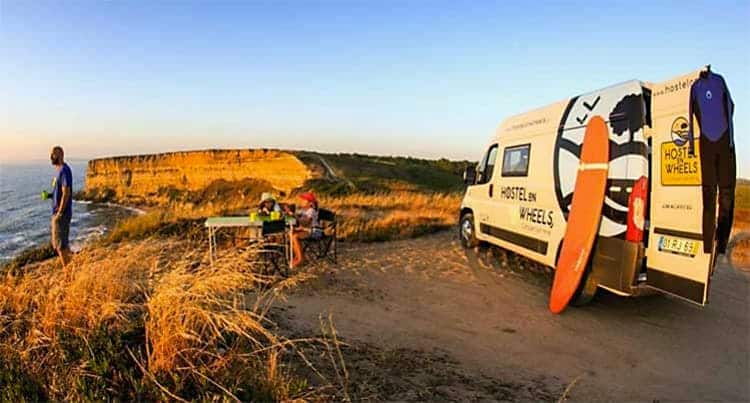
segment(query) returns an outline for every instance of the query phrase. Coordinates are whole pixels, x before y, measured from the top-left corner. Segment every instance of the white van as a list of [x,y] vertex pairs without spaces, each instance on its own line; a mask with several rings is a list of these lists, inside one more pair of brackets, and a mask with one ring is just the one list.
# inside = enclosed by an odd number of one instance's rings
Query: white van
[[477,167],[467,169],[464,178],[468,186],[461,206],[459,230],[463,246],[473,247],[480,241],[488,242],[554,268],[560,252],[575,183],[582,140],[588,119],[597,115],[604,117],[610,131],[610,157],[607,187],[599,231],[586,272],[572,303],[578,305],[589,301],[599,287],[624,296],[637,295],[648,289],[656,289],[701,305],[707,302],[709,279],[715,254],[704,254],[702,232],[702,201],[699,153],[689,156],[686,145],[690,88],[700,71],[657,84],[633,80],[595,91],[509,118],[502,122],[486,149]]

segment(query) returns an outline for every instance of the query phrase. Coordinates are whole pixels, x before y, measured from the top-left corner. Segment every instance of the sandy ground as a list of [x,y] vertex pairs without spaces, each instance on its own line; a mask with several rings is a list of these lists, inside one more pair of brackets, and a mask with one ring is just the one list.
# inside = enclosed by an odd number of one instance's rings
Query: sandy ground
[[[518,269],[523,262],[492,249],[464,251],[453,234],[446,232],[413,240],[342,247],[339,266],[311,268],[320,276],[291,296],[282,308],[290,325],[302,333],[320,327],[319,316],[331,314],[340,337],[353,347],[344,350],[353,385],[372,383],[372,399],[450,399],[557,400],[568,386],[568,397],[573,401],[609,400],[624,401],[750,401],[750,282],[747,274],[721,265],[714,276],[709,305],[703,309],[663,295],[627,299],[601,291],[590,305],[583,308],[570,308],[557,317],[546,310],[552,274],[540,268]],[[385,374],[356,377],[359,370]],[[361,385],[356,397],[368,397]]]

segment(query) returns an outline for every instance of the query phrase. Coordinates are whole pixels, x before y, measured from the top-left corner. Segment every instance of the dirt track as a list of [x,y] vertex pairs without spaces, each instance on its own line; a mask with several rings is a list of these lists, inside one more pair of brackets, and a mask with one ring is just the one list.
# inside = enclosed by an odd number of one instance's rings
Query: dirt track
[[[401,365],[421,352],[442,355],[449,361],[454,360],[463,380],[483,379],[482,393],[461,387],[462,382],[450,382],[452,390],[442,394],[392,394],[379,397],[410,398],[449,398],[556,399],[572,381],[568,397],[573,401],[607,400],[628,401],[750,401],[750,284],[746,274],[720,266],[713,280],[710,305],[702,309],[662,295],[638,298],[623,298],[601,291],[591,305],[583,308],[570,308],[559,317],[546,310],[552,275],[544,270],[517,269],[517,259],[497,258],[492,250],[464,252],[451,232],[418,239],[380,244],[354,245],[342,249],[340,266],[319,269],[319,279],[288,299],[287,308],[292,324],[301,329],[317,328],[319,315],[331,313],[340,336],[351,343],[360,343],[391,351],[408,351]],[[526,392],[497,395],[498,389],[485,387],[487,379],[497,379]],[[439,388],[440,378],[421,384],[410,383],[416,388]]]

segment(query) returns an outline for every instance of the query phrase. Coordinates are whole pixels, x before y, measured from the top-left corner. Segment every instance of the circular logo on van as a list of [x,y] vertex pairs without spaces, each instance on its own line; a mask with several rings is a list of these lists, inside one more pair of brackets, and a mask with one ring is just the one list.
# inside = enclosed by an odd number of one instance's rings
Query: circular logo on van
[[671,137],[673,142],[676,146],[680,147],[686,144],[688,140],[688,122],[685,117],[679,116],[673,122],[671,126]]
[[[605,118],[610,132],[609,162],[605,198],[602,208],[602,219],[599,229],[599,235],[609,237],[623,237],[627,228],[627,215],[630,190],[641,176],[648,176],[647,145],[643,133],[643,100],[640,94],[628,92],[626,88],[619,97],[604,93],[597,96],[578,97],[571,99],[563,113],[558,129],[554,153],[553,169],[556,199],[566,221],[571,207],[586,126],[591,116],[599,115]],[[592,98],[601,100],[594,103]]]

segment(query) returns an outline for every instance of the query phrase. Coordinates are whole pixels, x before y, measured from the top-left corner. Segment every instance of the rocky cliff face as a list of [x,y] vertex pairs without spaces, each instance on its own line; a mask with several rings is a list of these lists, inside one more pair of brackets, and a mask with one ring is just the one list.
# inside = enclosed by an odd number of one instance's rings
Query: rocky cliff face
[[86,176],[85,188],[81,197],[93,200],[108,200],[136,204],[160,204],[168,199],[168,194],[176,192],[198,192],[218,182],[230,182],[253,181],[264,184],[279,192],[288,192],[301,186],[314,175],[312,171],[294,155],[287,152],[272,150],[216,150],[175,152],[158,154],[102,158],[89,161]]

